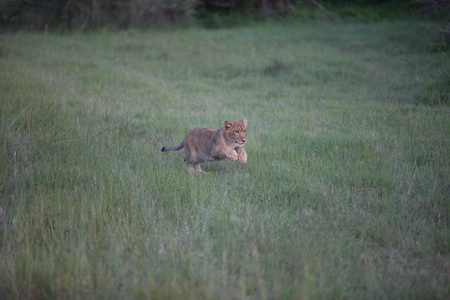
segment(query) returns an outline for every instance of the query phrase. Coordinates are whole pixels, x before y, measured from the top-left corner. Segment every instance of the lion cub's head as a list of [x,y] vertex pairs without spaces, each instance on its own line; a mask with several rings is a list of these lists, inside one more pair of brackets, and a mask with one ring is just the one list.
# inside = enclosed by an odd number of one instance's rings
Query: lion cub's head
[[240,121],[236,120],[230,121],[223,121],[222,125],[225,130],[227,139],[231,142],[235,143],[238,147],[243,147],[246,141],[246,129],[247,121],[248,120],[244,119]]

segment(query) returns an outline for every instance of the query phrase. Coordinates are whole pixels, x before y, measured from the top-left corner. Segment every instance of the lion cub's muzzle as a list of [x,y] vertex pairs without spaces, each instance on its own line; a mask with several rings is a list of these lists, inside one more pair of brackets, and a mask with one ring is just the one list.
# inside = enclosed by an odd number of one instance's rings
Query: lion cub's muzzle
[[235,139],[235,143],[240,147],[243,147],[245,145],[246,141],[246,139],[242,139],[241,142],[240,142],[236,140]]

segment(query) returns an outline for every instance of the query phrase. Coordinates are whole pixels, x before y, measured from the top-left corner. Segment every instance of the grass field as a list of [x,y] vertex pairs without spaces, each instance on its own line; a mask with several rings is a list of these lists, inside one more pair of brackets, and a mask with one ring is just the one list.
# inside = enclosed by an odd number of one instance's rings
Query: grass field
[[[450,177],[450,110],[449,106],[450,64],[448,53],[433,50],[437,24],[411,20],[369,23],[265,23],[225,30],[184,29],[60,34],[48,32],[3,33],[0,37],[0,148],[0,299],[448,299],[450,295]],[[207,176],[186,175],[181,152],[161,153],[162,145],[177,145],[192,127],[219,127],[224,119],[248,119],[247,164],[225,161],[204,165]]]

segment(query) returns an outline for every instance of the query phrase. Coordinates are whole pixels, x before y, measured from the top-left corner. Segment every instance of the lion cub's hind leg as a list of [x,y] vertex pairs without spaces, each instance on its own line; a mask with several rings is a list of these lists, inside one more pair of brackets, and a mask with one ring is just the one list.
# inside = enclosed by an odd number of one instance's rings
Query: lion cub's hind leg
[[201,167],[200,163],[194,163],[193,167],[196,172],[200,174],[206,174],[206,172],[201,169]]
[[186,161],[185,164],[185,168],[187,173],[190,174],[195,174],[196,172],[196,170],[194,168],[194,164],[190,163]]
[[186,172],[189,174],[205,174],[207,173],[202,170],[199,162],[194,163],[186,161],[185,160],[185,164]]
[[184,159],[186,171],[189,174],[194,174],[197,172],[196,169],[195,164],[196,166],[195,159],[195,153],[193,153],[191,145],[188,140],[186,143],[185,141],[185,159]]

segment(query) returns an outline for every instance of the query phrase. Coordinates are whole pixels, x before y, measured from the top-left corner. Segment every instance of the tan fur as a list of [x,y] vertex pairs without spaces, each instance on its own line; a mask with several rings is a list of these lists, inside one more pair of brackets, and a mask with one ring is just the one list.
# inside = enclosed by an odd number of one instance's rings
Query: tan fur
[[204,173],[200,166],[200,163],[207,162],[218,161],[227,158],[233,161],[239,161],[246,164],[247,158],[247,154],[243,147],[246,141],[246,131],[247,119],[240,121],[223,121],[222,127],[216,130],[209,128],[194,128],[187,133],[181,144],[177,146],[164,146],[160,151],[177,151],[183,148],[185,149],[185,159],[186,171],[189,173]]

